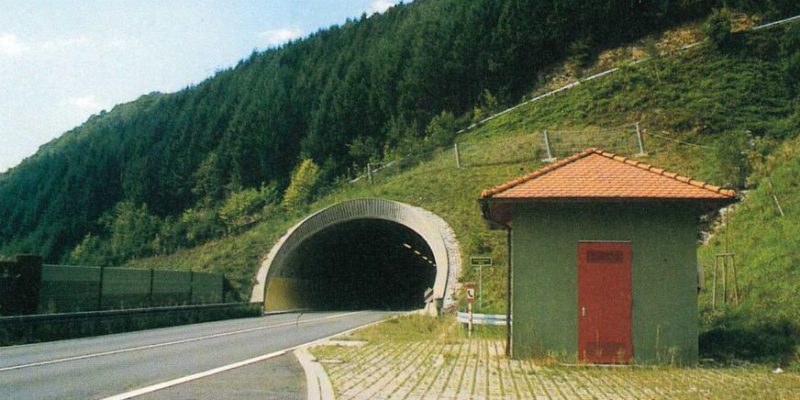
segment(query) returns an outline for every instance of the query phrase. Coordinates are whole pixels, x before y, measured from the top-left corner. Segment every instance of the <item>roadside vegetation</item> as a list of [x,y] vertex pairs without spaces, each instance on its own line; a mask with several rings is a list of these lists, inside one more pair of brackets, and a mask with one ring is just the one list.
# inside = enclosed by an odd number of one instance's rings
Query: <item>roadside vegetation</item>
[[[611,41],[576,37],[565,53],[529,71],[531,83],[515,97],[503,90],[475,90],[457,101],[459,107],[444,105],[423,109],[414,119],[389,121],[386,136],[379,138],[346,136],[364,129],[344,128],[336,149],[349,148],[348,156],[331,164],[327,145],[314,132],[280,169],[281,177],[241,175],[238,182],[226,173],[241,170],[225,163],[235,159],[256,170],[256,160],[270,166],[269,160],[241,158],[232,151],[248,144],[230,142],[241,129],[227,133],[218,150],[186,164],[181,176],[164,174],[174,180],[186,179],[187,185],[128,188],[141,197],[107,205],[94,228],[94,215],[74,230],[82,236],[54,242],[49,233],[11,242],[4,250],[26,248],[19,244],[38,237],[71,262],[107,263],[132,267],[190,269],[223,273],[244,296],[248,296],[260,260],[286,230],[309,213],[353,197],[379,197],[409,203],[438,214],[450,224],[458,236],[465,260],[474,255],[491,256],[496,267],[483,269],[483,312],[504,312],[504,233],[486,230],[476,203],[480,191],[542,166],[545,153],[540,144],[542,129],[552,131],[555,155],[561,157],[588,147],[600,147],[626,155],[636,154],[635,137],[616,128],[639,122],[645,140],[646,162],[748,193],[725,225],[711,218],[706,227],[712,239],[699,250],[708,278],[713,255],[720,252],[726,230],[737,259],[742,303],[711,310],[708,289],[701,294],[703,356],[723,360],[742,359],[789,365],[798,363],[800,291],[796,252],[800,221],[797,182],[800,171],[800,101],[800,23],[754,32],[743,31],[761,17],[741,14],[740,10],[780,15],[769,1],[760,10],[743,5],[737,10],[716,11],[703,23],[669,24],[675,29]],[[457,136],[457,129],[493,114],[518,97],[529,98],[609,67],[620,67],[618,71],[521,107]],[[175,210],[149,208],[163,192],[183,194]],[[347,178],[357,176],[367,164],[387,167],[374,175],[372,184],[365,178],[350,184]],[[231,78],[231,70],[197,88],[208,91]],[[477,281],[477,271],[464,264],[462,281]],[[458,143],[462,152],[462,168],[456,168],[452,144]],[[681,47],[708,38],[705,43],[683,51]],[[240,68],[250,68],[260,62],[255,56]],[[420,321],[422,332],[453,328],[424,327]],[[125,114],[132,104],[109,114]],[[1,175],[0,188],[11,178]],[[159,166],[150,166],[142,171],[159,171]],[[78,132],[57,146],[66,146]],[[329,36],[320,32],[315,42]]]

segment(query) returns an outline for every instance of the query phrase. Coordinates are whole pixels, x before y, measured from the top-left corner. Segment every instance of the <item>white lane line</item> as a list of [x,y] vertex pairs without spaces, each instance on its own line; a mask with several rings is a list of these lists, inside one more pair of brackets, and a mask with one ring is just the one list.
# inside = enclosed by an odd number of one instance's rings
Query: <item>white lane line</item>
[[89,354],[26,364],[0,368],[0,372],[15,370],[33,367],[73,361],[99,357],[117,354],[137,351],[186,343],[205,340],[227,336],[268,329],[295,324],[303,324],[335,318],[339,318],[359,313],[362,311],[358,311],[330,316],[294,322],[289,322],[239,330],[173,341],[142,346]]
[[[279,356],[303,347],[310,346],[328,341],[330,338],[346,334],[362,328],[384,322],[387,318],[372,322],[318,339],[277,351],[213,369],[179,378],[119,394],[101,399],[102,400],[124,400],[150,393],[163,389],[206,377],[262,361]],[[346,315],[355,314],[355,313],[344,314]]]

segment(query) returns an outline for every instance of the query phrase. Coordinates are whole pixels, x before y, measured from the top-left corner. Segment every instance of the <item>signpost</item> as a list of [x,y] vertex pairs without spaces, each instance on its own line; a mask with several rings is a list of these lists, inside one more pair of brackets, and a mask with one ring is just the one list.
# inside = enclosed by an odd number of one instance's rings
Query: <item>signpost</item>
[[491,257],[482,257],[470,257],[470,263],[473,268],[478,268],[478,306],[479,310],[482,310],[482,267],[490,267],[493,265]]
[[470,337],[473,327],[473,304],[476,298],[476,286],[474,282],[464,283],[465,293],[465,298],[467,305],[469,318],[468,319],[468,332]]

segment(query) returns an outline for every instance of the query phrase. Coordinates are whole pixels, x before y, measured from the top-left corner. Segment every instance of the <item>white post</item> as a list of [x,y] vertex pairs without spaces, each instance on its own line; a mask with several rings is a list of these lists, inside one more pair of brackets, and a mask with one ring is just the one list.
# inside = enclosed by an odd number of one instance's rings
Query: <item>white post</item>
[[547,158],[543,161],[547,162],[551,162],[555,161],[555,159],[552,154],[551,147],[548,134],[547,129],[543,129],[543,136],[544,142],[546,149],[547,154]]
[[461,167],[459,150],[458,143],[455,143],[454,146],[454,150],[456,165],[459,170]]
[[642,134],[641,135],[640,125],[638,121],[635,124],[636,131],[637,137],[638,142],[639,152],[636,156],[645,156],[646,154],[644,150]]
[[472,304],[470,301],[468,304],[467,302],[468,310],[468,336],[471,337],[471,335],[473,328],[473,311]]
[[371,185],[373,182],[372,169],[370,163],[367,163],[366,167],[367,171],[366,170],[367,174],[368,181]]
[[479,310],[482,310],[482,265],[478,265],[479,270],[478,291],[478,304]]

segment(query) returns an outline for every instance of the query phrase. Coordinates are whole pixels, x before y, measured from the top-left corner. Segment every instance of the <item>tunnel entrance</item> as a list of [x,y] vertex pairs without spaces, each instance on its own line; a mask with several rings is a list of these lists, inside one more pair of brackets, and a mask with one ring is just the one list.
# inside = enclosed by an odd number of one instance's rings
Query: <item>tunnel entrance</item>
[[287,261],[287,278],[320,283],[318,287],[307,290],[304,302],[307,307],[319,310],[350,309],[381,309],[402,310],[424,308],[424,294],[427,288],[433,288],[436,275],[436,267],[431,249],[419,235],[409,228],[391,221],[376,219],[360,219],[339,223],[328,227],[301,243]]
[[[426,311],[432,315],[455,304],[454,295],[461,265],[460,250],[454,232],[444,220],[431,212],[411,205],[384,199],[365,198],[344,201],[313,213],[289,229],[273,246],[263,259],[255,278],[251,302],[263,302],[266,311],[290,310],[302,308],[321,309],[404,309],[425,307]],[[429,302],[425,302],[424,294],[431,287]]]

